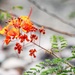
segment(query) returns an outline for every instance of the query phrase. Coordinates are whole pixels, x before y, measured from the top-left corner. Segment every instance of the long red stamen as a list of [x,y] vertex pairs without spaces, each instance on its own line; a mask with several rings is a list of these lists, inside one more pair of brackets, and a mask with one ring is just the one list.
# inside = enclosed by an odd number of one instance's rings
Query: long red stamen
[[32,9],[31,7],[28,17],[30,17],[32,13]]

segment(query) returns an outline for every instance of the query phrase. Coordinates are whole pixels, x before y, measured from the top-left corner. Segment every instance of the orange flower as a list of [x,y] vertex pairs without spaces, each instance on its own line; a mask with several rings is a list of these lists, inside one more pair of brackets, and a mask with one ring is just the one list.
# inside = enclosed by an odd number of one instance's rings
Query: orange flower
[[4,43],[5,42],[7,44],[9,44],[11,40],[11,38],[14,39],[14,38],[18,38],[20,33],[18,28],[14,28],[14,27],[7,30],[7,27],[5,27],[0,31],[1,33],[2,34],[6,36]]
[[0,34],[5,35],[6,35],[9,29],[9,26],[5,26],[5,27],[0,29]]
[[20,16],[21,20],[22,18],[21,27],[24,32],[30,32],[33,27],[33,24],[28,16]]
[[14,26],[16,28],[20,28],[21,23],[21,19],[19,18],[14,18],[8,21],[8,23],[9,26]]
[[38,39],[38,36],[34,34],[31,34],[30,37],[31,40],[29,41],[31,42]]
[[42,26],[39,30],[40,33],[45,34],[44,26],[43,28]]
[[19,55],[20,54],[22,50],[22,46],[18,43],[15,44],[17,45],[13,48],[16,50],[18,50]]
[[[32,32],[36,32],[38,30],[40,33],[45,34],[45,31],[43,27],[39,29],[35,27],[30,19],[30,18],[32,11],[32,7],[28,16],[21,16],[17,18],[14,18],[10,20],[7,22],[7,26],[3,27],[5,28],[0,27],[0,34],[5,35],[6,39],[5,37],[4,44],[5,42],[7,46],[14,38],[21,40],[19,41],[21,42],[19,43],[16,43],[15,47],[13,48],[18,51],[19,55],[20,54],[23,48],[24,47],[20,44],[21,43],[22,43],[26,40],[28,42],[32,42],[38,39],[38,36],[35,34],[30,34],[29,37],[30,37],[29,39],[27,33]],[[35,51],[36,53],[36,49],[31,49],[29,52],[31,53],[29,55],[34,57],[35,58],[36,58]],[[23,32],[26,32],[24,33],[20,33]],[[20,31],[21,31],[21,32],[20,32]]]
[[26,40],[28,43],[29,40],[27,35],[25,33],[24,35],[20,35],[19,38],[21,43]]
[[7,46],[11,40],[11,37],[10,36],[6,36],[6,39],[4,41],[6,44]]
[[20,32],[18,28],[13,28],[15,27],[12,28],[8,31],[7,36],[10,36],[14,38],[18,38],[20,34]]
[[31,53],[29,55],[34,57],[35,59],[36,57],[37,56],[33,53],[37,52],[36,49],[31,49],[29,52]]

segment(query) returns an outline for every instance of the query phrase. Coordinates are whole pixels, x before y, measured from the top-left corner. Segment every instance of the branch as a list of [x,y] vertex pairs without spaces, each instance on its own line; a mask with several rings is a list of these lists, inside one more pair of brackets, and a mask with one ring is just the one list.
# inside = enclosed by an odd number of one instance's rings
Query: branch
[[35,1],[29,0],[27,0],[33,4],[39,9],[49,15],[59,20],[65,24],[66,24],[72,27],[73,28],[75,28],[75,25],[64,20],[55,14],[50,12],[44,8],[43,8],[36,3]]
[[0,10],[0,14],[2,12],[9,13],[11,16],[18,17],[18,16],[5,10],[1,9]]
[[[73,34],[61,31],[55,29],[50,27],[48,27],[44,25],[44,29],[45,28],[49,30],[51,30],[58,33],[63,34],[68,36],[72,36],[70,37],[75,36],[75,34]],[[1,9],[0,8],[0,12],[2,12],[9,13],[9,14],[14,16],[15,17],[19,17],[16,15],[8,12],[8,11]],[[36,26],[40,27],[43,26],[39,24],[33,21],[32,21]]]
[[[48,50],[37,44],[33,42],[32,41],[33,44],[39,47],[45,51],[47,53],[57,58],[61,59],[63,58],[61,58],[54,53],[53,52],[52,50]],[[63,62],[69,66],[69,67],[73,67],[73,65],[66,61]]]
[[[68,36],[72,36],[70,37],[75,36],[75,34],[72,34],[70,33],[57,30],[51,27],[44,26],[45,30],[46,29],[51,30],[58,33],[63,34]],[[33,23],[39,27],[43,26],[44,25],[41,25],[37,23],[32,21]]]

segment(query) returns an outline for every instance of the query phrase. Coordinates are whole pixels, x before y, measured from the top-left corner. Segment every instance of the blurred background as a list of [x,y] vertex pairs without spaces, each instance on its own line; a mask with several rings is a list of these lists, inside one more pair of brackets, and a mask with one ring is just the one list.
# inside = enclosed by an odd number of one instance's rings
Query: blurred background
[[[30,17],[33,23],[37,26],[44,26],[46,31],[46,34],[41,36],[40,41],[40,45],[45,48],[48,49],[52,48],[51,47],[50,41],[50,37],[53,35],[61,35],[65,37],[66,40],[67,38],[68,43],[68,47],[66,49],[59,53],[57,54],[61,57],[67,57],[71,56],[71,46],[75,45],[75,40],[74,42],[75,38],[75,0],[14,0],[16,1],[12,0],[0,0],[0,15],[1,13],[1,12],[5,12],[6,11],[10,13],[12,13],[18,16],[24,15],[28,15],[30,11],[31,7],[32,8],[32,12],[31,17]],[[44,60],[46,58],[51,58],[53,57],[47,54],[42,50],[38,47],[32,45],[34,44],[27,44],[23,51],[22,51],[20,55],[19,56],[15,50],[14,52],[14,46],[15,42],[10,43],[7,47],[5,44],[2,50],[2,47],[4,36],[0,35],[0,75],[22,75],[24,71],[30,68],[31,67],[35,66],[35,64],[39,62]],[[30,57],[29,54],[28,49],[33,48],[31,47],[37,48],[37,57],[35,58]],[[1,20],[0,23],[1,26],[5,26],[6,24],[7,19],[3,20]],[[12,7],[15,6],[22,6],[23,8],[22,10],[16,9],[13,10]],[[74,60],[70,62],[72,63],[73,65],[75,62]]]

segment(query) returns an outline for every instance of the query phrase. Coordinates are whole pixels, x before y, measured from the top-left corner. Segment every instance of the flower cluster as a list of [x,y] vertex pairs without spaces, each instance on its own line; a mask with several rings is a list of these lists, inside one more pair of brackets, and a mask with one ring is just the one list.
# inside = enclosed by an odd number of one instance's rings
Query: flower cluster
[[[4,42],[7,46],[12,40],[17,39],[21,40],[19,41],[21,42],[19,43],[16,43],[14,49],[18,51],[19,55],[23,49],[23,46],[20,44],[21,43],[25,42],[25,41],[29,42],[33,42],[33,41],[38,39],[38,36],[32,32],[34,32],[39,31],[40,33],[45,34],[45,32],[44,28],[42,28],[38,29],[38,28],[34,26],[32,22],[28,16],[21,16],[17,18],[14,18],[10,20],[7,22],[7,26],[6,26],[3,28],[0,27],[0,34],[4,35],[5,37]],[[30,56],[34,56],[34,59],[36,57],[34,53],[35,51],[36,53],[36,49],[32,49],[28,52],[30,52]],[[30,36],[27,35],[30,33]]]

